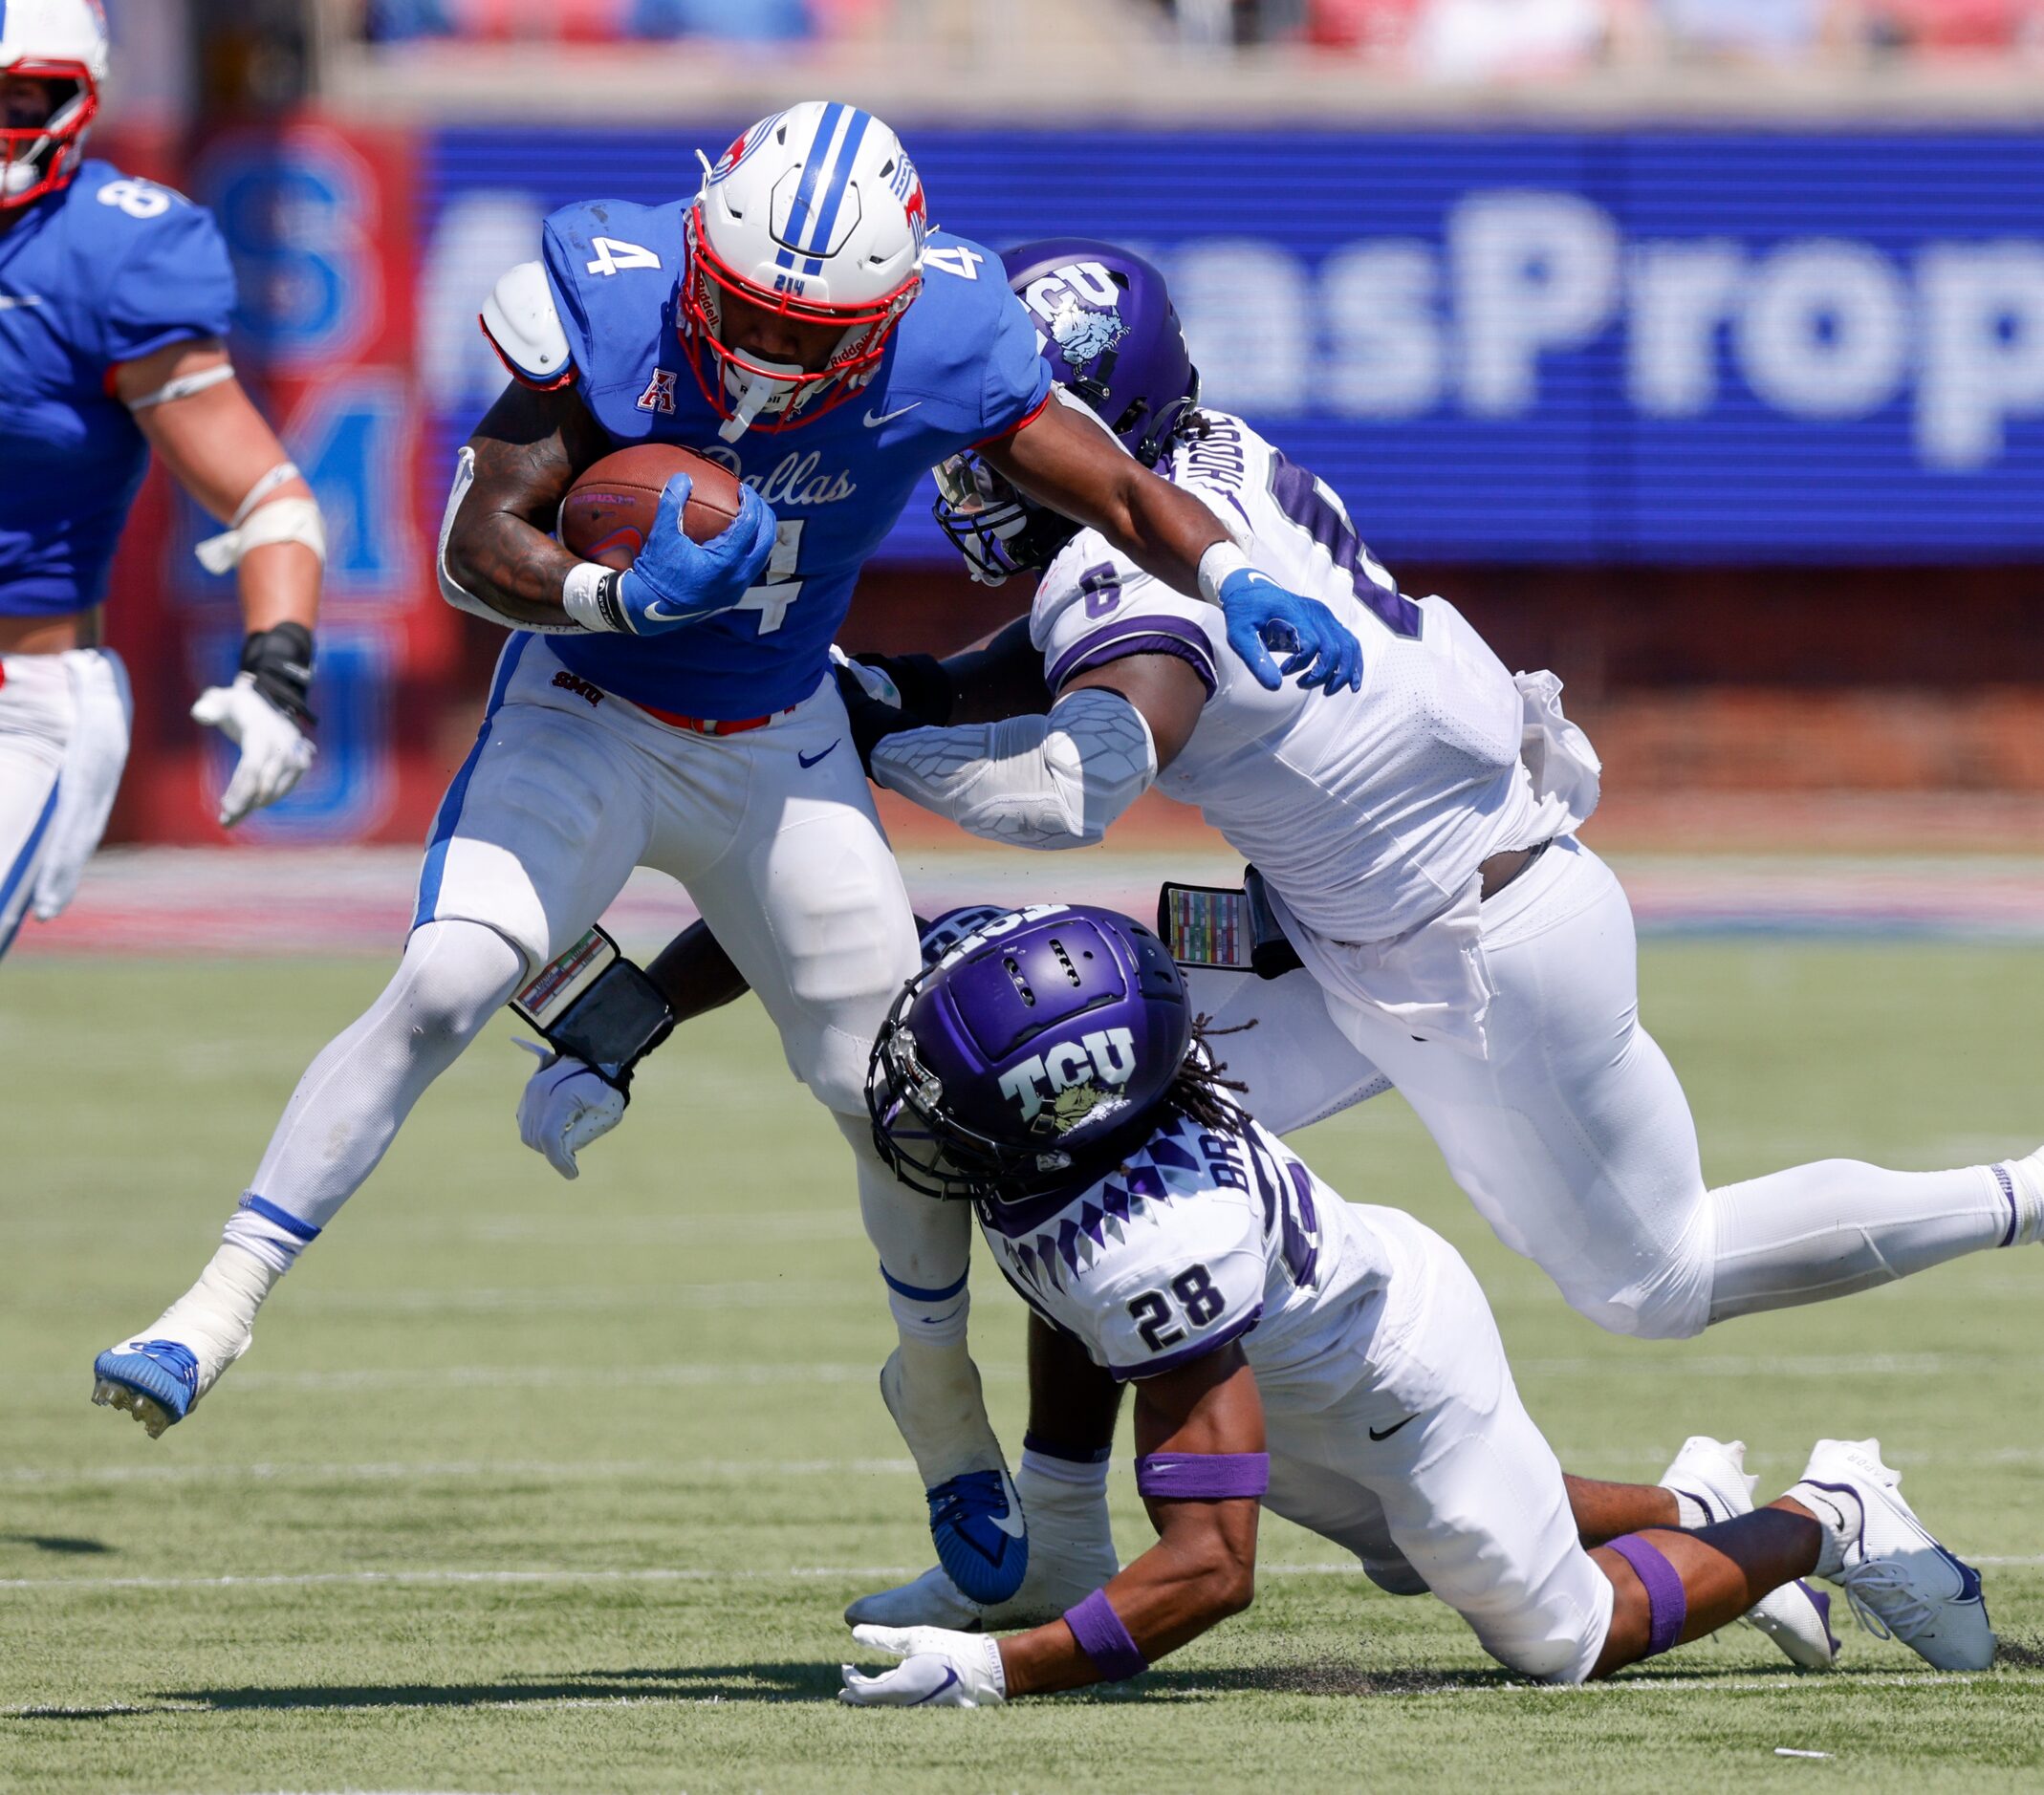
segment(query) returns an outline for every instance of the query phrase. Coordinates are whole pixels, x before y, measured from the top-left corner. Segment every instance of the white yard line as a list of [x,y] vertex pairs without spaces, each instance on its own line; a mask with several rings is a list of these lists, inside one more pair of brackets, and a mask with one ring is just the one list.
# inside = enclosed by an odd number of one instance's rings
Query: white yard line
[[[738,1364],[693,1362],[603,1367],[485,1365],[238,1373],[233,1380],[237,1389],[352,1391],[453,1388],[694,1387],[861,1383],[877,1378],[877,1367],[867,1362]],[[1823,1356],[1702,1355],[1679,1358],[1579,1357],[1526,1360],[1513,1368],[1520,1378],[1576,1375],[1710,1378],[1876,1376],[1926,1377],[2008,1369],[2018,1362],[2018,1354],[1924,1352],[1921,1353]],[[982,1366],[982,1375],[991,1381],[1016,1381],[1022,1368],[998,1362]],[[68,1373],[33,1373],[42,1385],[77,1382]]]
[[73,1468],[0,1467],[0,1485],[29,1486],[180,1482],[387,1481],[445,1481],[489,1479],[598,1482],[633,1478],[681,1481],[707,1478],[743,1479],[908,1474],[915,1470],[913,1460],[903,1458],[833,1458],[785,1460],[685,1459],[623,1461],[591,1460],[569,1462],[515,1460],[393,1461],[217,1464],[143,1463]]
[[[261,1574],[229,1574],[207,1577],[69,1577],[0,1579],[0,1590],[68,1592],[125,1590],[166,1590],[295,1588],[337,1586],[507,1586],[673,1584],[901,1579],[920,1574],[925,1566],[799,1566],[780,1568],[719,1569],[696,1567],[658,1567],[628,1568],[468,1569],[447,1568]],[[1261,1576],[1362,1575],[1359,1564],[1348,1561],[1259,1565]],[[2044,1554],[1996,1555],[1962,1552],[1971,1564],[1992,1567],[2032,1567],[2044,1565]]]
[[[916,1468],[907,1457],[822,1457],[794,1460],[677,1457],[656,1460],[517,1460],[205,1462],[189,1463],[172,1460],[81,1466],[0,1466],[0,1485],[26,1488],[168,1483],[297,1482],[504,1480],[533,1481],[597,1482],[641,1479],[680,1482],[719,1480],[908,1475]],[[2004,1447],[1950,1455],[1884,1449],[1890,1461],[1906,1467],[2044,1467],[2044,1447]],[[1671,1456],[1674,1447],[1644,1442],[1636,1446],[1556,1449],[1565,1467],[1630,1468],[1642,1478]],[[1748,1464],[1800,1464],[1806,1454],[1749,1451]],[[1124,1480],[1133,1473],[1121,1464],[1114,1474]]]

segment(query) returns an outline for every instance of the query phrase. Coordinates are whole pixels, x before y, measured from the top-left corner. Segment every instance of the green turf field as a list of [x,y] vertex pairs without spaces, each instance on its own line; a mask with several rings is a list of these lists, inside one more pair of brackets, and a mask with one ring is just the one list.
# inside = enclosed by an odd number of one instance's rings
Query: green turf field
[[[498,1027],[428,1096],[373,1182],[272,1302],[253,1352],[188,1422],[159,1441],[87,1400],[94,1352],[152,1315],[196,1273],[304,1061],[381,986],[378,963],[117,964],[39,960],[0,972],[0,1789],[555,1791],[1459,1788],[2036,1788],[2044,1779],[2043,1252],[1983,1257],[1852,1303],[1739,1323],[1687,1345],[1628,1345],[1576,1320],[1541,1278],[1485,1236],[1396,1097],[1307,1136],[1315,1162],[1350,1196],[1408,1204],[1468,1251],[1493,1298],[1530,1405],[1571,1467],[1651,1479],[1688,1431],[1744,1436],[1769,1496],[1794,1477],[1814,1436],[1879,1434],[1923,1515],[1985,1571],[2010,1661],[1990,1676],[1937,1678],[1905,1651],[1848,1630],[1847,1672],[1801,1677],[1742,1630],[1589,1691],[1512,1687],[1439,1604],[1381,1596],[1316,1539],[1271,1520],[1256,1607],[1125,1690],[979,1713],[853,1713],[833,1703],[846,1599],[928,1562],[918,1490],[872,1382],[891,1333],[832,1128],[791,1081],[757,1007],[747,1002],[673,1043],[644,1073],[627,1121],[568,1187],[517,1144],[511,1113],[527,1062]],[[2043,1125],[2044,961],[2033,949],[1712,943],[1648,950],[1645,1012],[1689,1085],[1715,1179],[1836,1153],[1928,1167],[2027,1150]],[[985,1275],[975,1334],[998,1423],[1018,1435],[1020,1307]],[[1143,1543],[1123,1460],[1114,1482],[1124,1553]]]

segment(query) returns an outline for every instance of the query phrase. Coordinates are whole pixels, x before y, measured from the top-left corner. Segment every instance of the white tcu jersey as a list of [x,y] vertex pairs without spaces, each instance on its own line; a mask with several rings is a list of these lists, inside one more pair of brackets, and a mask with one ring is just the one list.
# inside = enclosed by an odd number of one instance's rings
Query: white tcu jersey
[[1013,1204],[979,1203],[981,1228],[1005,1275],[1033,1309],[1079,1340],[1096,1362],[1122,1380],[1157,1374],[1239,1339],[1267,1397],[1327,1397],[1355,1382],[1358,1330],[1381,1319],[1365,1308],[1385,1292],[1390,1258],[1359,1212],[1341,1200],[1274,1136],[1252,1122],[1242,1132],[1214,1133],[1175,1115],[1110,1175],[1083,1188]]
[[1288,682],[1268,692],[1213,631],[1217,613],[1151,578],[1090,529],[1079,532],[1043,573],[1030,625],[1053,692],[1079,672],[1132,654],[1161,652],[1185,659],[1208,688],[1209,700],[1187,746],[1157,782],[1165,794],[1191,805],[1261,872],[1299,923],[1335,942],[1386,942],[1443,912],[1472,884],[1486,856],[1556,833],[1520,761],[1525,704],[1513,677],[1454,608],[1443,598],[1408,599],[1358,538],[1339,497],[1236,418],[1205,411],[1205,436],[1178,442],[1158,471],[1205,502],[1265,572],[1296,592],[1322,599],[1362,643],[1363,689],[1331,696]]

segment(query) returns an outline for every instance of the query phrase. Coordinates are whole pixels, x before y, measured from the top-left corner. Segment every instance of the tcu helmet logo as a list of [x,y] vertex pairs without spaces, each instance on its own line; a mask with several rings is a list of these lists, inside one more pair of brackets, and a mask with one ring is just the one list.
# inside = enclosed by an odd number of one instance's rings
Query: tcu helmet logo
[[1113,310],[1120,294],[1106,268],[1097,260],[1067,264],[1031,281],[1023,292],[1024,301],[1042,322],[1045,335],[1056,343],[1065,360],[1074,367],[1083,366],[1116,347],[1127,334],[1127,327]]
[[1034,1124],[1048,1108],[1048,1124],[1053,1133],[1064,1135],[1098,1114],[1124,1108],[1127,1099],[1107,1087],[1126,1086],[1135,1069],[1132,1030],[1122,1027],[1091,1032],[1019,1064],[1000,1078],[1000,1090],[1019,1105],[1024,1122]]
[[673,414],[676,408],[676,372],[664,369],[655,369],[647,388],[636,402],[637,408],[646,412]]
[[1115,314],[1091,311],[1068,299],[1051,321],[1049,335],[1056,342],[1065,361],[1074,368],[1082,366],[1115,347],[1127,334],[1127,327]]

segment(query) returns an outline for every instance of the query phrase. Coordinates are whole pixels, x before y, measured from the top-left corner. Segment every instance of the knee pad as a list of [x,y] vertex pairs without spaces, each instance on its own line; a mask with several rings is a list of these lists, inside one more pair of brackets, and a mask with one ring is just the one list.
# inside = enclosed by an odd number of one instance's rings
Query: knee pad
[[464,1047],[521,983],[524,965],[521,950],[489,925],[463,920],[426,922],[411,936],[391,990],[414,1039],[441,1046]]
[[1701,1333],[1709,1325],[1715,1271],[1714,1232],[1706,1214],[1706,1224],[1690,1230],[1691,1238],[1642,1279],[1614,1293],[1564,1284],[1563,1292],[1571,1307],[1604,1330],[1627,1337],[1645,1339],[1685,1339]]

